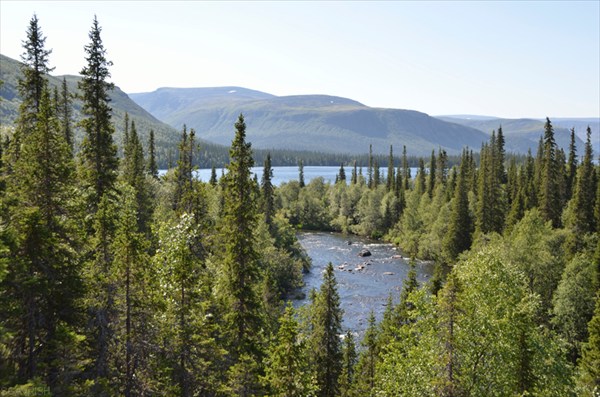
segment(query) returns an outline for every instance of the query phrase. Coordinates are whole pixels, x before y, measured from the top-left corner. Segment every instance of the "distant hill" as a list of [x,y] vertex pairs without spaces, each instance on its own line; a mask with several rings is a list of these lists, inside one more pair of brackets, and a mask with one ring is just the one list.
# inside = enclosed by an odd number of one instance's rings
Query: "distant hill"
[[[502,126],[503,131],[506,137],[506,150],[510,152],[523,153],[529,146],[535,154],[539,140],[544,133],[545,119],[509,119],[468,115],[454,115],[452,116],[436,116],[437,118],[477,129],[488,134]],[[575,127],[578,154],[582,154],[586,135],[586,131],[588,124],[592,131],[592,143],[596,157],[600,149],[600,118],[551,118],[557,144],[567,152],[570,141],[570,129]]]
[[[135,121],[137,131],[144,146],[147,145],[149,133],[152,128],[155,133],[155,142],[158,159],[162,167],[166,166],[169,156],[175,161],[176,148],[180,138],[181,132],[156,118],[129,98],[127,94],[116,87],[110,94],[113,122],[116,128],[114,139],[117,145],[121,146],[122,141],[125,112],[129,114],[130,120]],[[11,128],[17,116],[20,100],[17,88],[17,80],[21,73],[21,63],[15,60],[0,54],[0,79],[4,83],[0,88],[0,125],[3,130]],[[209,165],[213,163],[222,163],[227,161],[228,153],[227,147],[206,142],[201,142],[202,154],[205,163]],[[51,88],[61,85],[63,77],[66,79],[70,93],[78,93],[77,83],[81,78],[80,76],[49,76],[48,77]],[[83,103],[77,98],[74,102],[74,122],[80,121],[81,117],[80,110]],[[83,140],[83,131],[76,128],[75,135],[76,146]],[[229,123],[233,125],[234,119]]]
[[221,144],[228,144],[235,134],[230,121],[243,112],[247,123],[247,134],[254,147],[322,151],[334,153],[365,153],[371,143],[375,153],[383,154],[389,152],[389,145],[393,144],[397,154],[405,144],[409,154],[426,156],[439,147],[445,148],[450,154],[458,154],[465,145],[477,150],[489,136],[476,129],[437,119],[417,111],[392,109],[372,108],[350,99],[323,95],[287,96],[278,97],[270,94],[239,87],[220,87],[216,88],[161,88],[153,92],[129,94],[131,98],[159,119],[177,128],[184,124],[195,129],[199,136],[209,141]]

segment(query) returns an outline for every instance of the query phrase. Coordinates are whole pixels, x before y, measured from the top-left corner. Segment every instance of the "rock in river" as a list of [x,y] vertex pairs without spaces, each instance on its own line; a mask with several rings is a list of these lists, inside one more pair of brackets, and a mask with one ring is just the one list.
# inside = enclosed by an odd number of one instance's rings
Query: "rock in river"
[[361,250],[358,254],[358,256],[363,257],[371,256],[371,252],[367,249],[365,249]]

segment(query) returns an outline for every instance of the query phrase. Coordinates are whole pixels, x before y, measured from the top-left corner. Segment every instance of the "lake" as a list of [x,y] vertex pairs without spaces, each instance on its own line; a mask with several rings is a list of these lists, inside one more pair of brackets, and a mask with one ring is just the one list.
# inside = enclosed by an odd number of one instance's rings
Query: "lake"
[[[327,182],[334,183],[340,168],[339,166],[304,166],[304,180],[307,185],[313,178],[322,177]],[[297,166],[281,166],[279,167],[273,167],[273,176],[272,183],[277,186],[285,182],[299,179],[299,171]],[[195,173],[200,180],[206,182],[210,181],[211,169],[199,169]],[[251,170],[253,174],[257,174],[259,182],[262,178],[263,167],[253,167]],[[349,182],[352,174],[352,166],[344,166],[347,181]],[[387,167],[380,167],[380,174],[383,180],[387,175]],[[411,175],[414,177],[418,168],[411,167]],[[220,177],[223,169],[216,169],[217,177]],[[367,167],[363,167],[363,174],[366,178],[367,171]],[[159,170],[161,175],[167,172],[165,170]]]
[[[368,325],[368,319],[372,309],[375,313],[377,320],[381,320],[388,297],[391,293],[395,303],[398,302],[403,282],[409,271],[408,261],[393,245],[355,236],[346,236],[338,233],[316,232],[302,232],[297,235],[300,242],[312,260],[312,271],[304,276],[305,285],[302,290],[307,295],[304,299],[293,301],[296,307],[309,303],[309,291],[313,288],[317,289],[321,286],[323,272],[329,262],[333,264],[341,302],[341,306],[344,311],[343,330],[356,332],[361,339]],[[426,283],[433,273],[433,265],[428,262],[416,261],[417,278],[420,284]],[[363,249],[367,249],[373,254],[368,257],[359,257],[358,253]],[[364,265],[364,270],[355,270],[360,265]]]

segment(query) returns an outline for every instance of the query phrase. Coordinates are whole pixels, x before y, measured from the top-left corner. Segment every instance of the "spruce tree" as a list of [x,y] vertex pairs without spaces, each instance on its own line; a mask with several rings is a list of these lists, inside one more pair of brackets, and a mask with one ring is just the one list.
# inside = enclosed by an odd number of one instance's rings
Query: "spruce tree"
[[404,187],[404,191],[408,190],[410,186],[411,172],[408,162],[407,155],[407,150],[405,145],[403,146],[402,163],[403,179]]
[[560,217],[562,210],[560,204],[559,167],[557,160],[557,147],[554,137],[554,131],[550,121],[547,117],[545,125],[545,130],[543,142],[543,155],[542,159],[539,190],[540,194],[539,203],[539,207],[546,220],[551,221],[554,227],[558,227],[560,223]]
[[[9,252],[7,273],[0,280],[3,293],[0,302],[2,318],[12,346],[9,358],[16,371],[16,381],[22,383],[37,376],[45,380],[53,393],[60,394],[68,392],[70,372],[74,370],[74,358],[69,354],[76,348],[74,338],[80,314],[78,303],[82,296],[81,268],[75,254],[79,246],[75,231],[73,201],[74,167],[68,146],[61,131],[51,102],[48,87],[42,89],[34,126],[20,146],[20,155],[13,166],[13,172],[7,180],[6,191],[8,209],[5,235],[12,236],[11,248]],[[6,260],[6,253],[2,253],[2,259]]]
[[30,21],[27,31],[27,38],[23,43],[23,47],[25,51],[21,56],[22,63],[21,72],[23,78],[18,78],[18,89],[21,102],[19,109],[19,117],[17,122],[18,128],[21,127],[23,132],[26,134],[28,129],[32,129],[35,125],[40,108],[43,92],[47,85],[47,79],[46,75],[55,69],[48,66],[49,56],[53,51],[45,48],[46,37],[43,36],[37,15],[34,14]]
[[454,192],[453,202],[451,203],[452,209],[448,231],[443,241],[443,249],[447,261],[451,262],[455,261],[460,253],[470,248],[472,240],[471,234],[473,228],[473,224],[469,210],[468,193],[469,164],[468,151],[464,149],[462,157],[456,186]]
[[567,172],[566,185],[566,199],[570,200],[573,194],[575,184],[575,180],[577,172],[577,158],[576,149],[575,132],[574,128],[571,128],[570,133],[569,155],[568,157],[566,174]]
[[373,162],[373,175],[371,187],[372,189],[376,189],[380,184],[381,182],[381,178],[379,164],[377,159],[376,158]]
[[312,331],[310,337],[310,346],[312,353],[312,366],[317,373],[317,384],[319,388],[319,395],[325,397],[332,397],[337,395],[339,391],[339,378],[342,371],[342,352],[340,340],[342,316],[343,312],[340,306],[340,299],[337,289],[337,284],[333,269],[333,265],[329,262],[323,275],[323,281],[311,308],[311,320]]
[[300,158],[298,165],[299,171],[299,184],[300,188],[301,188],[305,187],[304,172],[304,167],[303,162]]
[[340,375],[339,385],[341,397],[349,397],[354,395],[352,388],[355,380],[355,368],[357,361],[357,356],[355,343],[353,334],[351,331],[347,331],[345,335],[343,344],[342,371]]
[[393,147],[394,146],[390,145],[390,150],[388,160],[387,182],[387,191],[393,191],[395,187],[395,170],[394,166]]
[[357,168],[357,163],[354,159],[352,172],[351,179],[351,184],[354,185],[356,184],[358,179]]
[[448,165],[448,156],[446,151],[440,148],[438,150],[438,154],[436,164],[437,167],[436,172],[436,184],[439,185],[445,186],[447,181]]
[[90,43],[85,48],[87,65],[81,70],[82,80],[77,84],[82,93],[83,104],[82,109],[83,118],[81,125],[86,133],[81,146],[80,157],[80,171],[83,187],[86,191],[88,212],[95,213],[104,194],[113,194],[118,169],[117,148],[113,141],[114,126],[111,121],[111,111],[108,93],[115,86],[107,81],[110,76],[109,67],[113,64],[106,59],[106,52],[100,36],[101,29],[95,16],[92,27],[89,33]]
[[308,353],[306,349],[305,342],[299,332],[299,326],[294,316],[294,309],[289,303],[279,321],[280,325],[275,339],[271,344],[266,361],[265,376],[263,380],[271,396],[284,397],[301,397],[312,395],[315,387],[314,376],[308,366]]
[[272,184],[273,173],[273,169],[271,165],[271,157],[269,152],[264,162],[261,186],[262,204],[265,222],[269,228],[272,233],[273,229],[273,218],[275,209],[274,206],[274,188]]
[[345,183],[346,179],[345,168],[344,170],[344,165],[343,162],[340,166],[340,168],[337,177],[338,181],[342,181]]
[[[246,142],[246,124],[241,113],[235,125],[236,132],[230,151],[230,163],[227,167],[228,172],[225,176],[223,219],[222,235],[225,240],[225,254],[223,266],[224,283],[223,288],[223,297],[226,303],[225,320],[228,326],[228,339],[231,353],[235,362],[244,357],[259,363],[262,354],[260,330],[262,326],[261,305],[256,290],[260,277],[254,230],[256,226],[256,204],[254,200],[254,186],[251,175],[253,163],[251,144]],[[256,393],[255,387],[256,377],[255,369],[249,369],[251,381],[244,388],[244,395]],[[245,360],[237,364],[248,364]]]
[[354,389],[356,395],[361,396],[374,396],[376,381],[376,368],[378,360],[378,338],[376,322],[374,313],[371,311],[368,321],[368,327],[363,338],[362,345],[364,349],[360,354],[356,368],[356,379]]
[[577,171],[573,196],[572,203],[574,214],[573,218],[568,226],[573,230],[575,237],[579,240],[583,234],[596,231],[596,224],[594,215],[595,193],[595,172],[593,162],[593,154],[591,140],[591,130],[588,126],[587,133],[587,138],[582,161]]
[[373,187],[373,181],[374,177],[373,172],[373,165],[374,167],[373,161],[372,148],[372,144],[370,144],[369,147],[368,163],[367,174],[367,185],[371,190]]
[[217,176],[216,169],[214,165],[212,165],[211,170],[211,176],[209,181],[210,185],[214,187],[217,186],[218,182]]
[[155,136],[154,131],[155,130],[151,129],[149,134],[148,149],[148,160],[147,171],[149,175],[155,179],[158,179],[158,166],[156,161],[155,142]]
[[72,155],[74,148],[74,135],[72,123],[73,103],[71,95],[69,92],[65,76],[63,78],[60,93],[58,100],[58,116],[65,139]]
[[434,192],[437,179],[436,172],[437,169],[435,152],[432,149],[429,167],[429,173],[427,181],[427,192],[430,198],[432,198]]

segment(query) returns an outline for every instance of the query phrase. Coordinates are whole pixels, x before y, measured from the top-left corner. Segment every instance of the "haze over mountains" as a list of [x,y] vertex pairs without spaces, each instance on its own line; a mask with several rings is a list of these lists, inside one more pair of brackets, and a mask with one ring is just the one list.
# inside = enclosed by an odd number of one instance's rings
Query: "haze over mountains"
[[[453,116],[433,117],[417,111],[395,109],[371,108],[351,99],[322,95],[276,96],[264,92],[238,87],[215,87],[211,88],[160,88],[153,92],[129,94],[132,99],[156,117],[174,127],[179,128],[184,124],[196,130],[198,136],[209,141],[228,145],[234,135],[231,123],[242,112],[246,117],[248,138],[257,148],[278,148],[323,151],[341,153],[364,153],[372,143],[375,153],[385,154],[389,149],[389,145],[393,144],[397,154],[405,144],[410,154],[425,156],[438,147],[444,148],[451,154],[458,154],[466,145],[478,152],[482,142],[487,140],[492,132],[502,125],[508,152],[525,153],[531,148],[535,154],[539,139],[543,134],[545,120],[521,119],[514,120],[480,116]],[[590,124],[595,135],[599,124],[598,119],[560,119],[558,123],[553,120],[557,144],[567,150],[571,132],[560,121],[576,127],[577,137],[577,146],[582,149],[585,127]]]

